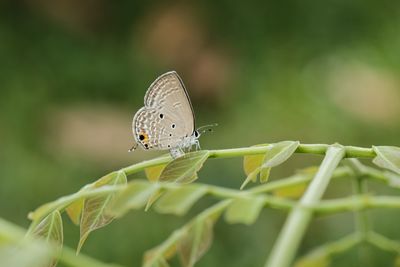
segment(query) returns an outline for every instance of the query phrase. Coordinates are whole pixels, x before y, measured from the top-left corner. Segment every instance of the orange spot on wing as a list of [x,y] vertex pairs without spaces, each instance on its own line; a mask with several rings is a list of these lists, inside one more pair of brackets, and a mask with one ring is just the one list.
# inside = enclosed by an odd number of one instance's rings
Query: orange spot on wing
[[139,137],[142,136],[143,136],[143,138],[139,138],[139,140],[143,143],[148,143],[148,134],[146,132],[142,131],[139,133]]

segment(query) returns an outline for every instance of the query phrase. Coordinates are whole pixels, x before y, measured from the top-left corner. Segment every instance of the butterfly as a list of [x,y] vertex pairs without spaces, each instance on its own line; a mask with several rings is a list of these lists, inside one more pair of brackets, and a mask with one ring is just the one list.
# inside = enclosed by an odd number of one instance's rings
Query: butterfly
[[[195,128],[195,118],[193,108],[187,92],[181,79],[175,71],[171,71],[161,75],[151,84],[144,97],[144,107],[140,108],[134,116],[132,126],[133,134],[137,143],[145,150],[169,150],[173,159],[184,155],[184,150],[189,149],[193,146],[200,150],[199,138],[202,132]],[[136,149],[137,145],[130,150]]]

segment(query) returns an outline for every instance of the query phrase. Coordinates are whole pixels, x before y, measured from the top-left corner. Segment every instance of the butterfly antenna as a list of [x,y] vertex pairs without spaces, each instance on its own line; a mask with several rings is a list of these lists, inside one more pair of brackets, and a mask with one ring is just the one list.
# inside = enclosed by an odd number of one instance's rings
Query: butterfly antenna
[[210,127],[215,127],[219,125],[216,123],[212,123],[214,124],[205,125],[198,128],[197,131],[201,134],[205,133],[206,132],[211,132],[214,130]]
[[134,144],[128,151],[128,152],[132,152],[133,151],[137,148],[137,144]]

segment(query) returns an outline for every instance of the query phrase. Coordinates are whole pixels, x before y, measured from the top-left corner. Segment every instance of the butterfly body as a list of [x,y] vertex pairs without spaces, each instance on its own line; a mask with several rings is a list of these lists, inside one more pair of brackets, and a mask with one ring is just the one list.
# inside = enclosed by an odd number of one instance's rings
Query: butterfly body
[[171,71],[164,74],[157,78],[150,86],[145,96],[144,101],[145,106],[138,110],[134,117],[132,126],[135,139],[145,150],[153,149],[160,150],[170,150],[173,157],[177,157],[183,154],[184,149],[190,148],[194,145],[199,149],[199,143],[198,139],[200,135],[195,129],[195,120],[192,105],[182,81],[175,71]]

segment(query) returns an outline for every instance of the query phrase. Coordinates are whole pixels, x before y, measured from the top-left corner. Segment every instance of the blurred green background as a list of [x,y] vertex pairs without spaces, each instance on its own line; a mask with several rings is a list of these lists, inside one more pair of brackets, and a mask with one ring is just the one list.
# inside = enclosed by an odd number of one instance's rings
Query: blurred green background
[[[363,146],[380,145],[399,145],[400,123],[400,2],[383,0],[291,1],[183,1],[39,0],[2,0],[0,7],[0,216],[25,227],[29,225],[26,214],[39,205],[75,191],[110,171],[153,157],[161,153],[126,152],[132,146],[131,122],[133,115],[143,104],[143,97],[150,83],[159,75],[170,70],[176,70],[184,80],[196,112],[197,124],[220,123],[214,132],[201,137],[202,148],[211,149],[237,147],[284,140],[299,140],[304,143],[339,143]],[[111,261],[130,266],[139,266],[144,251],[160,243],[174,230],[214,200],[206,199],[197,204],[191,214],[183,218],[140,212],[135,212],[90,235],[83,252],[105,261]],[[256,224],[250,227],[220,223],[216,227],[215,241],[209,253],[199,262],[197,266],[262,266],[284,221],[284,212],[265,210]],[[338,239],[353,229],[352,214],[344,214],[315,220],[302,245],[300,254],[325,241]],[[199,182],[238,188],[244,178],[240,159],[210,160],[201,172]],[[382,233],[394,239],[400,239],[398,211],[377,211],[372,214],[375,227]],[[317,156],[296,155],[292,160],[272,173],[273,179],[288,175],[298,168],[317,163],[322,159]],[[390,265],[395,256],[364,247],[363,266]],[[333,266],[360,266],[360,251],[356,249],[335,258]],[[74,248],[78,242],[79,230],[65,218],[65,243]],[[341,196],[349,194],[347,181],[331,186],[329,196]],[[389,192],[374,184],[372,192]]]

